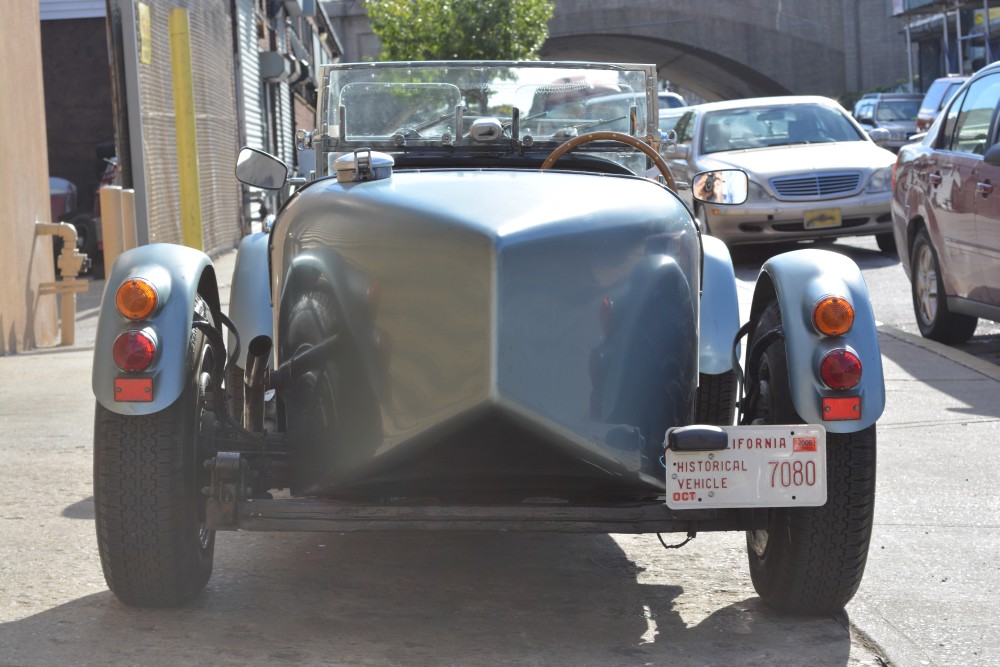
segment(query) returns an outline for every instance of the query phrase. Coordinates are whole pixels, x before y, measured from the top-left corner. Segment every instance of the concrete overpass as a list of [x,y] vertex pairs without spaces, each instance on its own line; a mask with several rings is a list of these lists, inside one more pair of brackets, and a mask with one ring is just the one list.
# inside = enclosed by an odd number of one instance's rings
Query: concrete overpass
[[[553,19],[549,22],[550,36],[541,50],[541,58],[656,63],[660,78],[709,100],[792,93],[838,96],[896,84],[907,78],[906,45],[901,21],[890,16],[890,0],[556,0]],[[327,2],[325,6],[341,34],[345,61],[377,58],[378,47],[360,4],[352,0]]]

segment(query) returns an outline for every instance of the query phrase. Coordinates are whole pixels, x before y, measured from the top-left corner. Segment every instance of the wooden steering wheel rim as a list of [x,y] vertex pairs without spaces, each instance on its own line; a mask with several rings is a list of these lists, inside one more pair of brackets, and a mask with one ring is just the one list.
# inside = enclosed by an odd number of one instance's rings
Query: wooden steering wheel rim
[[554,149],[541,166],[541,171],[551,168],[559,158],[567,152],[585,143],[602,140],[611,140],[626,144],[641,151],[650,158],[660,171],[664,178],[668,187],[676,192],[676,183],[667,164],[657,152],[647,143],[630,135],[618,132],[608,131],[596,131],[580,135],[569,140]]

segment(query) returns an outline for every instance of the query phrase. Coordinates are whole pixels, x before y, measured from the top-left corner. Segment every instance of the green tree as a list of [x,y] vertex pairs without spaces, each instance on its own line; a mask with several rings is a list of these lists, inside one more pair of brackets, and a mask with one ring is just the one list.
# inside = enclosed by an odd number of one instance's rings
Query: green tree
[[364,0],[373,31],[382,43],[381,60],[505,60],[534,59],[548,35],[548,22],[553,15],[554,3],[550,0]]

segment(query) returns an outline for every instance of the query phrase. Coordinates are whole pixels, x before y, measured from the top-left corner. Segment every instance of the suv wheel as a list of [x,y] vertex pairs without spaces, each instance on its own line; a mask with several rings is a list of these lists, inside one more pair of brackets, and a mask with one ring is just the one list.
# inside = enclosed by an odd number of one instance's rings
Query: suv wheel
[[973,335],[978,321],[975,317],[953,313],[948,309],[938,257],[926,229],[920,229],[916,235],[911,250],[911,293],[917,323],[922,336],[948,344],[963,343]]

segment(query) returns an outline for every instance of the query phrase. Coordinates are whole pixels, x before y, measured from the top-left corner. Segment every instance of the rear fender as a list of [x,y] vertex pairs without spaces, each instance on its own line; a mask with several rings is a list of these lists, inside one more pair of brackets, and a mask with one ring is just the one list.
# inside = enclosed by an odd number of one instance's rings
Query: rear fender
[[[169,244],[153,244],[126,251],[119,256],[107,278],[97,327],[92,378],[92,387],[97,401],[109,411],[125,415],[144,415],[161,411],[177,400],[190,378],[189,346],[191,341],[193,313],[196,298],[200,293],[215,314],[219,313],[218,288],[213,264],[205,253],[184,246]],[[117,368],[112,355],[112,347],[117,337],[129,329],[151,329],[157,341],[157,353],[151,368],[141,373],[126,373]],[[139,322],[128,320],[119,313],[115,304],[115,292],[124,281],[136,277],[148,279],[157,289],[159,306],[153,315]],[[152,401],[120,402],[115,400],[114,380],[121,377],[153,378]]]
[[[776,296],[780,307],[788,362],[790,387],[795,410],[806,423],[821,424],[832,433],[857,432],[875,423],[884,409],[885,397],[883,373],[874,317],[866,286],[860,270],[854,262],[845,256],[825,250],[803,249],[782,254],[772,258],[763,265],[755,290],[750,319],[755,322],[772,296]],[[862,364],[862,379],[857,387],[849,391],[834,391],[825,387],[818,375],[819,363],[827,351],[846,346],[858,355]],[[852,329],[840,337],[828,337],[817,332],[812,323],[812,309],[819,300],[828,295],[844,296],[853,306],[856,315]],[[822,398],[838,396],[861,396],[861,420],[823,421]]]
[[711,236],[703,236],[704,257],[699,322],[699,373],[716,375],[732,370],[733,344],[740,325],[739,307],[734,268],[729,250],[721,240]]
[[[245,369],[249,342],[258,336],[263,335],[273,340],[273,311],[271,302],[268,260],[268,245],[269,233],[260,232],[245,237],[240,241],[231,285],[230,306],[229,315],[240,338],[241,345],[238,365]],[[235,343],[234,335],[230,333],[228,339],[228,346],[231,351]]]

